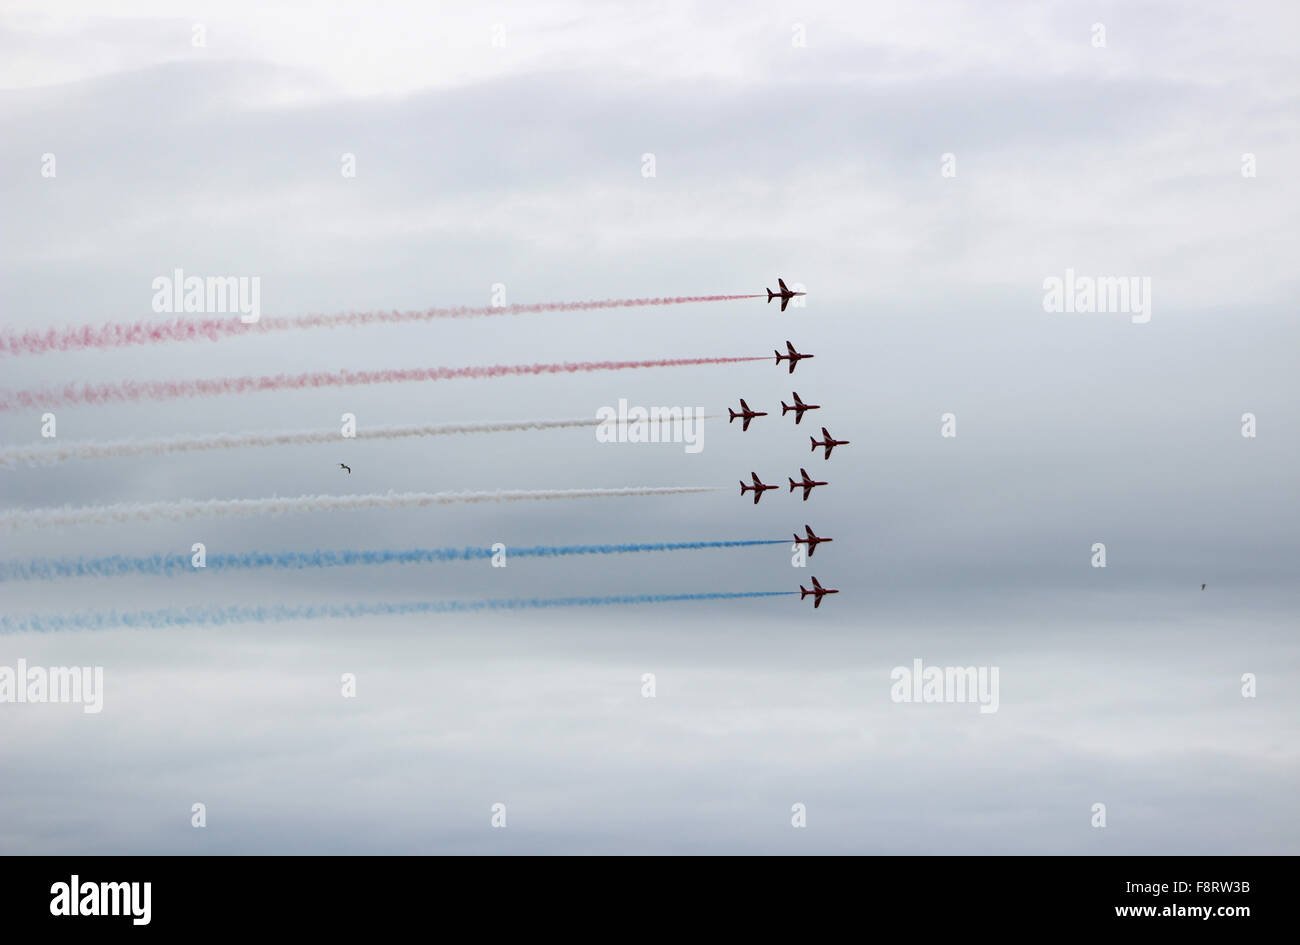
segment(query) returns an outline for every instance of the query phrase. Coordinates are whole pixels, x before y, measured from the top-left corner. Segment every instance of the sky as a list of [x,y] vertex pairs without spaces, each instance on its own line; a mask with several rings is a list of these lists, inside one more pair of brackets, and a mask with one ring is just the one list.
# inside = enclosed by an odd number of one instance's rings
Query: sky
[[[261,552],[781,539],[806,525],[836,540],[795,569],[789,545],[557,558],[145,576],[0,581],[0,617],[239,607],[795,590],[812,576],[841,591],[815,610],[799,596],[0,635],[0,666],[103,666],[103,712],[68,704],[0,704],[0,851],[7,853],[1283,854],[1300,852],[1300,717],[1297,286],[1300,120],[1294,3],[699,4],[273,5],[231,2],[212,5],[6,3],[0,18],[0,333],[154,319],[152,280],[173,273],[259,277],[265,317],[490,304],[497,285],[510,303],[761,293],[779,277],[808,290],[783,313],[761,299],[270,332],[221,341],[0,356],[0,393],[92,382],[549,362],[762,356],[788,341],[817,356],[790,374],[768,362],[396,384],[56,408],[57,443],[336,428],[346,412],[362,427],[592,417],[606,405],[685,406],[709,413],[700,453],[676,444],[603,443],[583,428],[0,465],[0,510],[198,499],[479,490],[711,486],[707,493],[0,529],[0,566],[42,557]],[[923,665],[998,669],[999,707],[894,701],[891,672]],[[1045,281],[1067,275],[1150,279],[1150,314],[1045,311]],[[42,445],[42,408],[0,408],[0,450]],[[752,471],[784,487],[754,506],[735,484]],[[805,504],[783,486],[802,467],[827,482]],[[743,432],[724,418],[740,397],[768,414]],[[806,444],[825,425],[848,444],[826,461]],[[794,392],[821,406],[796,427],[778,408]]]

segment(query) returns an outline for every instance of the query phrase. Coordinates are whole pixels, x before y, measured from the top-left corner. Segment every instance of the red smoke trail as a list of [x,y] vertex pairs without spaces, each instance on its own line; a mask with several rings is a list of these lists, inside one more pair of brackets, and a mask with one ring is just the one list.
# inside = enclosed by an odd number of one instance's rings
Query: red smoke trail
[[0,354],[20,355],[86,349],[99,349],[180,341],[216,340],[271,331],[427,321],[439,319],[662,306],[759,298],[764,295],[711,295],[524,304],[496,307],[459,307],[401,311],[354,312],[293,317],[265,317],[252,324],[242,323],[236,313],[217,317],[87,325],[42,331],[0,331]]
[[167,381],[129,381],[101,384],[72,384],[35,390],[0,391],[0,412],[14,408],[44,408],[73,405],[167,400],[262,391],[295,390],[466,378],[476,379],[520,375],[558,374],[645,368],[719,364],[769,360],[765,357],[715,357],[629,361],[574,362],[524,365],[497,365],[454,368],[446,367],[364,371],[315,372],[295,375],[249,376]]

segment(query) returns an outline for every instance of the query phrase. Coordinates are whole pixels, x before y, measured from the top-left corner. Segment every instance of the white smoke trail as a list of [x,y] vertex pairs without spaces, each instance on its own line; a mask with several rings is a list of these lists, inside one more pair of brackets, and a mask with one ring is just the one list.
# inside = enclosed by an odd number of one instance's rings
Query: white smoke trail
[[104,524],[165,519],[182,520],[200,517],[244,517],[292,513],[436,506],[445,504],[691,494],[718,491],[718,486],[684,486],[680,487],[638,487],[553,490],[513,490],[424,493],[420,492],[346,495],[309,495],[281,498],[186,500],[145,503],[124,503],[96,506],[19,509],[0,512],[0,528],[14,531],[26,528],[41,528],[88,524]]
[[[55,464],[72,460],[82,460],[243,448],[347,442],[338,430],[197,435],[141,440],[87,441],[62,444],[54,443],[0,450],[0,466]],[[602,421],[597,418],[515,421],[358,428],[352,440],[383,439],[590,427],[598,426]]]

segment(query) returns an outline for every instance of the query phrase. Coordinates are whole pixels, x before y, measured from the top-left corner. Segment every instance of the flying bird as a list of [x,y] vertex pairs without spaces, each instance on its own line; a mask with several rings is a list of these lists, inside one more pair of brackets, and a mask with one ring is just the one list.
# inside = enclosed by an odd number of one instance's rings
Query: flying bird
[[345,470],[350,475],[352,471],[351,468],[345,464],[340,463],[339,465],[341,469]]
[[1204,582],[1201,586],[1201,590],[1204,591],[1207,585]]

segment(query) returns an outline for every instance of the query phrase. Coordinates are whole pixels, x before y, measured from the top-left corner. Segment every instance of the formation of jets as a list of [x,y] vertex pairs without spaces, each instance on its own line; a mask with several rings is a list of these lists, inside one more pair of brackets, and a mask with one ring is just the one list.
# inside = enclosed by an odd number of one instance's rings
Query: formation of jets
[[[743,419],[742,431],[747,431],[753,418],[769,415],[764,411],[755,411],[750,408],[745,400],[741,397],[739,410],[728,408],[730,423],[737,419]],[[781,400],[782,416],[792,411],[796,412],[795,424],[799,424],[806,410],[821,409],[821,405],[804,403],[797,392],[793,392],[794,405],[790,405]],[[832,441],[831,445],[847,445],[849,441]],[[824,427],[822,431],[825,437],[832,439]],[[826,457],[829,458],[829,450]]]
[[[751,422],[758,417],[768,416],[768,412],[751,409],[745,399],[741,398],[738,409],[728,408],[729,423],[742,419],[742,432],[748,431]],[[801,480],[788,477],[790,493],[803,489],[802,501],[807,501],[813,490],[829,483],[813,479],[805,468],[800,468]],[[739,480],[742,499],[748,493],[753,493],[753,504],[758,504],[765,491],[779,489],[778,485],[765,483],[752,471],[750,482]],[[782,416],[794,411],[796,425],[800,424],[806,411],[822,409],[820,404],[805,403],[796,390],[792,394],[793,404],[780,401]],[[799,361],[815,357],[810,354],[800,353],[788,339],[784,355],[778,348],[773,351],[778,369],[782,361],[788,362],[788,373],[793,374]],[[812,452],[823,447],[825,460],[829,460],[834,447],[848,445],[849,441],[835,439],[826,427],[821,427],[822,441],[810,436]],[[809,525],[804,524],[805,537],[800,537],[797,532],[792,535],[796,548],[800,545],[807,545],[807,555],[812,558],[818,544],[834,539],[817,536]],[[782,279],[778,279],[779,291],[766,290],[768,303],[777,298],[781,300],[780,312],[785,312],[791,298],[807,294],[790,289]],[[800,584],[801,600],[814,595],[814,609],[819,608],[824,595],[840,593],[837,589],[823,587],[814,575],[811,590]]]
[[778,278],[779,292],[774,292],[769,288],[766,289],[767,293],[767,300],[769,304],[775,298],[781,298],[781,312],[785,311],[790,299],[796,296],[805,296],[806,292],[797,292],[789,289],[783,281],[783,279]]
[[[762,483],[756,472],[751,472],[751,483],[747,484],[743,479],[739,481],[742,498],[747,492],[754,492],[753,502],[757,505],[763,493],[768,490],[779,489],[778,485]],[[797,488],[803,488],[803,500],[806,501],[815,487],[830,484],[826,481],[811,480],[806,469],[800,468],[802,480],[796,480],[789,476],[788,479],[791,493]]]

